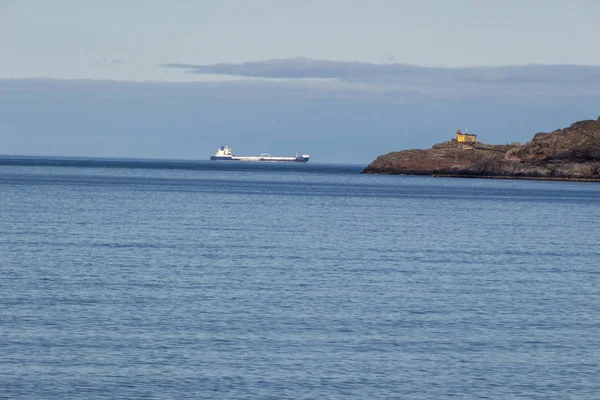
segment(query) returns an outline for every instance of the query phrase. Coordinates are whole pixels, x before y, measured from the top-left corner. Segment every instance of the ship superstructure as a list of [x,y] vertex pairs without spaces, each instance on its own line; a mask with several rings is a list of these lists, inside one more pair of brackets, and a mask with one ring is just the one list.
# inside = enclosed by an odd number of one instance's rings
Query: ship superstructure
[[220,147],[210,159],[212,161],[235,161],[258,162],[298,162],[305,163],[309,161],[310,156],[307,154],[298,155],[290,157],[273,156],[268,153],[263,153],[259,156],[238,156],[234,155],[231,149],[226,145]]

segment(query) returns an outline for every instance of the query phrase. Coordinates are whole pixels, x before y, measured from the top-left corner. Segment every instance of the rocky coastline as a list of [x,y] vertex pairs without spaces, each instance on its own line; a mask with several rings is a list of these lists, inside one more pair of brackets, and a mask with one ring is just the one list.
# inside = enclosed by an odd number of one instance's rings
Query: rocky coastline
[[440,143],[427,150],[407,150],[395,152],[380,156],[366,167],[362,172],[366,174],[393,174],[488,178],[600,181],[600,118],[593,120],[578,121],[566,128],[547,133],[537,133],[532,140],[523,145],[517,143],[502,145],[489,145],[477,141],[472,143],[462,143],[456,140]]

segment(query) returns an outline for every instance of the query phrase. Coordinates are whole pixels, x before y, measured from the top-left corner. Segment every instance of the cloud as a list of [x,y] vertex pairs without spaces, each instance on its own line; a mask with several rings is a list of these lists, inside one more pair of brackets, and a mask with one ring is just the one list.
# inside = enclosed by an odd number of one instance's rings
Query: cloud
[[236,64],[230,63],[223,63],[208,65],[199,65],[174,63],[162,65],[165,67],[187,69],[190,73],[201,74],[217,74],[261,78],[280,78],[297,79],[301,78],[355,80],[376,79],[390,75],[423,73],[425,68],[399,64],[377,64],[323,60],[317,60],[300,57],[291,59],[274,59]]
[[93,63],[96,64],[125,64],[126,62],[125,60],[121,58],[109,59],[105,57],[101,57],[101,58],[93,60]]
[[[335,79],[343,81],[382,82],[431,82],[448,81],[478,83],[526,84],[585,83],[600,84],[600,66],[558,65],[536,65],[489,67],[465,67],[461,68],[427,67],[395,63],[379,64],[356,62],[321,60],[300,57],[289,59],[275,59],[238,63],[225,63],[201,65],[175,63],[163,64],[162,67],[184,69],[193,74],[211,74],[270,79]],[[396,60],[391,55],[389,61]]]
[[525,100],[530,101],[546,101],[551,98],[570,98],[583,95],[597,97],[600,92],[600,66],[556,65],[536,65],[489,67],[466,67],[460,68],[426,67],[394,63],[380,64],[295,58],[291,59],[276,59],[235,64],[229,63],[202,65],[173,63],[161,65],[166,68],[179,68],[193,74],[206,74],[245,77],[247,82],[256,81],[278,83],[279,87],[292,85],[344,92],[348,95],[352,93],[382,96],[396,99],[423,96],[433,96],[439,98],[485,97],[505,101]]

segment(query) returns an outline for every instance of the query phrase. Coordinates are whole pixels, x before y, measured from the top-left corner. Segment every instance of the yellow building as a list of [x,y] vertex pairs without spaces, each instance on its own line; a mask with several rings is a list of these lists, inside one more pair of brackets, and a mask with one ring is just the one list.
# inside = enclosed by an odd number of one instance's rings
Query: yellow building
[[462,133],[459,129],[456,134],[456,141],[462,143],[475,143],[476,141],[476,134],[474,134]]

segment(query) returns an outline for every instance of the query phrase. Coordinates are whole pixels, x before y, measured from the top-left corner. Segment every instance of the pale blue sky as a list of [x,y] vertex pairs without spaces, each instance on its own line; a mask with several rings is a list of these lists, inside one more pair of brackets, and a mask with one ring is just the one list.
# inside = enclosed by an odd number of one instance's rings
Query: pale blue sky
[[495,1],[473,0],[430,0],[414,1],[392,0],[311,0],[292,1],[272,0],[237,1],[93,0],[0,0],[0,78],[16,78],[33,77],[179,81],[204,79],[187,71],[157,67],[166,63],[210,64],[230,63],[302,56],[316,59],[378,63],[393,62],[426,66],[488,66],[532,64],[561,64],[600,65],[600,53],[595,50],[600,33],[600,0],[509,0]]
[[[311,154],[311,162],[368,163],[382,153],[409,148],[424,148],[448,139],[465,124],[485,143],[525,142],[538,132],[561,128],[581,119],[598,118],[600,107],[600,52],[596,51],[600,30],[600,0],[411,0],[257,0],[249,1],[135,0],[0,0],[0,152],[4,154],[208,159],[217,147],[228,143],[239,154],[293,154],[297,151]],[[21,78],[55,78],[30,80]]]

